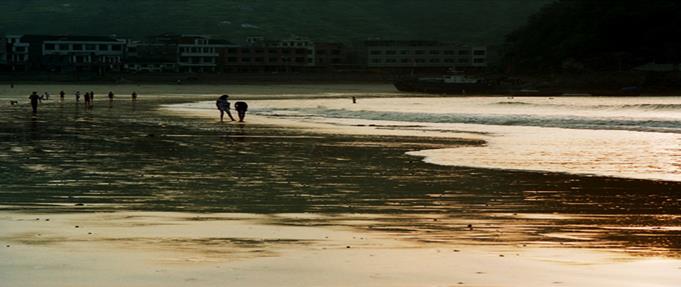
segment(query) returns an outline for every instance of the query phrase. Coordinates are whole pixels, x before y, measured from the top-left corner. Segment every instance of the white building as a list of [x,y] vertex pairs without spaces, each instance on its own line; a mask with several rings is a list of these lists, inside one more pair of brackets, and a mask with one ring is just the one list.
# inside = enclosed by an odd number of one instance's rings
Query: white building
[[47,36],[42,42],[42,49],[43,65],[50,67],[63,67],[67,66],[79,68],[94,68],[108,70],[117,70],[121,67],[125,53],[125,49],[126,41],[107,37],[74,36],[52,37]]
[[21,35],[10,35],[6,36],[7,40],[6,45],[6,53],[7,51],[6,59],[7,63],[11,68],[13,70],[24,70],[28,69],[30,58],[29,53],[30,43],[23,40]]

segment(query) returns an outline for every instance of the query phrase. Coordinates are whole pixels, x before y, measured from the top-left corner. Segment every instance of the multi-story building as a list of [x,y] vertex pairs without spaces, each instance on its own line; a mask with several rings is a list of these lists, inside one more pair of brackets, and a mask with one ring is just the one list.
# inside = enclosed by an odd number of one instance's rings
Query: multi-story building
[[430,69],[434,70],[441,69],[458,68],[458,69],[481,68],[487,66],[487,48],[483,46],[472,46],[448,42],[430,41],[403,41],[381,40],[364,41],[363,48],[363,52],[365,56],[365,63],[368,68],[388,69]]
[[223,70],[229,72],[284,72],[299,71],[305,68],[315,66],[315,48],[313,43],[308,39],[296,37],[278,41],[267,41],[261,37],[249,37],[246,44],[237,46],[225,47],[221,52],[221,62],[223,66]]
[[179,72],[197,72],[201,73],[206,72],[216,72],[219,63],[220,55],[220,50],[232,46],[227,41],[211,39],[205,36],[182,35],[177,38],[177,49],[178,59],[177,63]]
[[315,66],[319,68],[336,69],[342,68],[349,67],[353,65],[350,55],[350,50],[345,44],[341,43],[321,42],[317,42],[315,45]]
[[135,41],[129,42],[127,46],[127,55],[125,63],[125,70],[131,72],[154,72],[158,73],[163,72],[175,72],[179,69],[177,65],[178,53],[177,44],[173,43],[152,40],[143,42]]
[[126,41],[109,37],[87,36],[64,36],[42,35],[22,35],[20,36],[9,36],[8,44],[11,48],[10,62],[16,69],[20,66],[37,70],[62,71],[68,70],[85,71],[119,71],[122,64]]
[[27,42],[23,40],[21,35],[10,35],[6,36],[7,43],[6,52],[7,64],[10,70],[15,71],[24,71],[29,69],[30,63],[29,49],[31,45]]

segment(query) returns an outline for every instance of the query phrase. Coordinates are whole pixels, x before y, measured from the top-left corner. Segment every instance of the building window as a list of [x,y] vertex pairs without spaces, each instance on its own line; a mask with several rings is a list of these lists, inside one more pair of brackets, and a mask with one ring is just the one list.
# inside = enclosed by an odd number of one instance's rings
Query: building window
[[445,50],[444,53],[446,55],[454,55],[455,53],[455,51],[453,50]]
[[430,59],[430,63],[440,63],[440,59],[434,58],[435,59]]
[[122,45],[113,45],[111,46],[113,51],[121,51],[122,49]]
[[478,56],[482,56],[485,55],[486,51],[484,50],[475,50],[474,53],[474,55]]
[[462,58],[463,59],[459,59],[458,62],[459,63],[463,63],[461,64],[465,63],[468,63],[469,61],[468,59]]
[[378,50],[374,50],[370,51],[370,54],[373,55],[381,55],[382,53],[382,51]]
[[59,44],[59,50],[69,50],[69,45],[67,44]]
[[96,45],[91,44],[87,44],[86,46],[85,44],[85,50],[89,50],[92,51],[96,50]]
[[81,44],[73,44],[73,50],[78,51],[83,50],[83,45]]
[[55,45],[53,44],[45,44],[45,50],[55,50]]
[[109,49],[109,45],[101,44],[99,46],[99,50],[102,51],[108,51]]
[[476,58],[475,60],[474,58],[474,63],[479,64],[485,63],[485,59],[483,58]]
[[231,48],[227,49],[227,52],[230,54],[236,54],[238,51],[238,49],[234,48]]
[[416,59],[415,62],[418,63],[425,63],[426,62],[425,59],[424,59],[418,58],[420,59]]
[[396,55],[397,51],[393,50],[388,50],[387,52],[386,50],[386,55]]
[[402,55],[408,55],[409,53],[409,51],[407,50],[401,50],[400,53]]
[[409,59],[405,58],[403,58],[402,60],[401,58],[401,63],[409,63]]
[[275,49],[270,49],[269,48],[268,53],[272,54],[276,54],[277,52],[277,50]]
[[372,63],[381,63],[381,59],[372,59]]
[[386,63],[396,63],[397,61],[397,59],[386,59]]
[[274,57],[272,57],[268,59],[268,62],[273,63],[274,63],[278,62],[278,58]]
[[459,50],[459,55],[470,55],[470,52],[472,51],[468,50]]
[[439,55],[440,53],[440,51],[438,50],[431,50],[430,53],[432,55]]
[[227,60],[227,62],[232,63],[237,62],[237,57],[228,57]]
[[243,57],[242,59],[241,57],[241,62],[247,63],[251,62],[251,58],[247,57]]
[[421,55],[425,54],[425,50],[416,50],[415,53],[417,55]]

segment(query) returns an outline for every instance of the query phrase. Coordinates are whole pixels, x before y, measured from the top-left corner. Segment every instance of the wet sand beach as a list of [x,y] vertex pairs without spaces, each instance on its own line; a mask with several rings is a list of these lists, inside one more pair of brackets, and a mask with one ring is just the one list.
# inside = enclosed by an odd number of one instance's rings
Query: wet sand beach
[[[334,132],[334,124],[306,124],[253,112],[244,124],[217,121],[217,111],[169,109],[171,105],[212,100],[219,89],[198,95],[148,90],[134,105],[122,91],[110,108],[102,95],[90,111],[70,101],[60,104],[55,99],[44,104],[36,117],[24,106],[0,105],[0,259],[0,278],[9,286],[350,286],[675,286],[681,279],[681,182],[428,164],[408,152],[457,147],[483,147],[488,143],[469,130],[455,133],[423,132],[417,137],[380,122],[356,127],[354,133]],[[295,86],[289,90],[310,97],[335,97],[338,87],[301,89]],[[240,87],[235,97],[247,98],[251,107],[259,106],[252,87]],[[381,97],[386,87],[365,87]],[[343,87],[342,93],[355,93],[363,87]]]

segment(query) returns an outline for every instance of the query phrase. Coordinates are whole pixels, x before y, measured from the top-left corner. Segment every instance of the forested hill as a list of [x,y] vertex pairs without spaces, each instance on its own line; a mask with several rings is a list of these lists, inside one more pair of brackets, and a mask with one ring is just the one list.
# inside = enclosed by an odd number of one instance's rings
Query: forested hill
[[529,23],[509,35],[506,61],[507,67],[519,71],[540,71],[599,70],[604,71],[627,70],[642,64],[651,62],[664,63],[681,63],[681,38],[678,33],[681,29],[681,1],[671,0],[654,0],[650,1],[628,0],[609,1],[577,0],[561,0],[548,5],[530,19]]
[[239,39],[255,35],[276,38],[292,35],[299,35],[321,40],[347,40],[377,37],[400,39],[426,39],[449,40],[486,44],[502,42],[506,34],[526,22],[529,16],[551,1],[546,0],[287,0],[63,0],[1,0],[0,32],[16,34],[26,33],[75,34],[102,35],[114,34],[135,38],[169,32],[191,34],[207,34],[233,39]]

